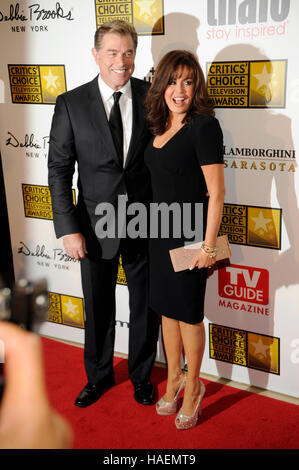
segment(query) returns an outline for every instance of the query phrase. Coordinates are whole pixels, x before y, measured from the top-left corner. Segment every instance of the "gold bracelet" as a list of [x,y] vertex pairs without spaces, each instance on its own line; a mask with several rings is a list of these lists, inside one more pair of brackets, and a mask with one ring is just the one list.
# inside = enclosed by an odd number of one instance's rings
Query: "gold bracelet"
[[206,254],[209,258],[215,258],[216,256],[216,251],[211,252],[207,252],[202,246],[200,248],[202,252]]
[[206,246],[204,242],[202,244],[202,248],[208,253],[216,253],[218,249],[217,247],[210,247]]

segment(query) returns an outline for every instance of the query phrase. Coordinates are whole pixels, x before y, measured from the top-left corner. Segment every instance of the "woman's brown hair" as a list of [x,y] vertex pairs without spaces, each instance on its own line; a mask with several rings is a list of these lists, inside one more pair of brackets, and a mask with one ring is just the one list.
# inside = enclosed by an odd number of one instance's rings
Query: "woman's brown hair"
[[147,120],[150,131],[155,135],[160,135],[165,132],[168,122],[169,111],[164,99],[164,92],[171,81],[178,76],[177,72],[185,67],[189,69],[194,85],[194,96],[191,105],[183,122],[191,122],[197,114],[206,114],[214,116],[214,107],[212,101],[209,96],[206,87],[204,75],[199,63],[195,55],[188,51],[182,50],[173,50],[165,55],[160,61],[155,71],[153,81],[146,98],[145,103],[147,114]]

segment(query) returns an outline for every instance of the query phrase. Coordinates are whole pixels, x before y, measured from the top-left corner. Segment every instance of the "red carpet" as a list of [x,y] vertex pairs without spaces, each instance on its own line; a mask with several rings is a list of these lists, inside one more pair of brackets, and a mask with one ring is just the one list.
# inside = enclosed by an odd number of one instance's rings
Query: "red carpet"
[[[75,436],[74,449],[299,449],[299,407],[295,405],[257,395],[228,386],[203,380],[206,386],[206,394],[203,401],[203,413],[198,424],[194,429],[186,431],[175,430],[174,416],[167,417],[158,416],[155,411],[155,406],[143,406],[136,403],[133,397],[133,387],[128,378],[127,360],[115,358],[115,371],[116,385],[102,396],[98,402],[85,409],[76,408],[73,403],[77,395],[86,382],[83,360],[83,349],[67,345],[47,339],[43,339],[47,385],[52,406],[67,419],[74,429]],[[164,393],[166,383],[166,369],[157,367],[153,371],[152,379],[160,395]]]

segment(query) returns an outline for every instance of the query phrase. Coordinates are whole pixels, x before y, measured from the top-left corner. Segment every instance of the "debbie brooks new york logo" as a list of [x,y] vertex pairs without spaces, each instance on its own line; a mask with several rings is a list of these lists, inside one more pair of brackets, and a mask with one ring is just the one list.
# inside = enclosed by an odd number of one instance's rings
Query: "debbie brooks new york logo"
[[43,4],[30,2],[30,5],[26,4],[29,2],[12,2],[8,5],[2,6],[3,0],[0,6],[0,23],[10,24],[11,32],[16,33],[22,33],[26,32],[26,23],[31,23],[28,31],[37,32],[47,32],[49,24],[58,21],[70,21],[74,20],[72,9],[68,10],[64,5],[59,2],[47,2],[50,8],[45,8],[44,1]]

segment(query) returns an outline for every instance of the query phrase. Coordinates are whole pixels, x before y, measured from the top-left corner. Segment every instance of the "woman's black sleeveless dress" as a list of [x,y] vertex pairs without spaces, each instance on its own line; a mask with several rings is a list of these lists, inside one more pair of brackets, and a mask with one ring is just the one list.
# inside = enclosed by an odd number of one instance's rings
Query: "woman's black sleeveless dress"
[[[190,243],[190,234],[186,234],[186,226],[190,226],[191,231],[199,227],[196,215],[197,203],[202,203],[204,207],[200,230],[204,239],[208,201],[207,189],[201,166],[213,164],[223,163],[223,143],[222,132],[217,119],[208,115],[198,115],[193,122],[185,125],[161,148],[153,147],[153,137],[145,150],[145,163],[149,170],[151,177],[153,196],[151,227],[151,235],[149,241],[149,256],[150,286],[149,299],[151,308],[156,312],[171,318],[193,324],[200,323],[204,316],[204,302],[207,273],[207,269],[197,269],[174,272],[168,250],[182,246],[186,241]],[[172,214],[171,207],[175,208],[177,216],[179,204],[181,216],[181,221],[175,216],[169,218],[171,222],[176,219],[176,223],[170,223],[169,237],[163,226],[167,221],[167,214]],[[191,210],[191,219],[194,226],[186,224],[185,210],[187,206],[186,214]],[[157,213],[163,214],[159,222],[159,230],[156,229]],[[164,202],[164,210],[157,211],[157,203],[161,209]]]

